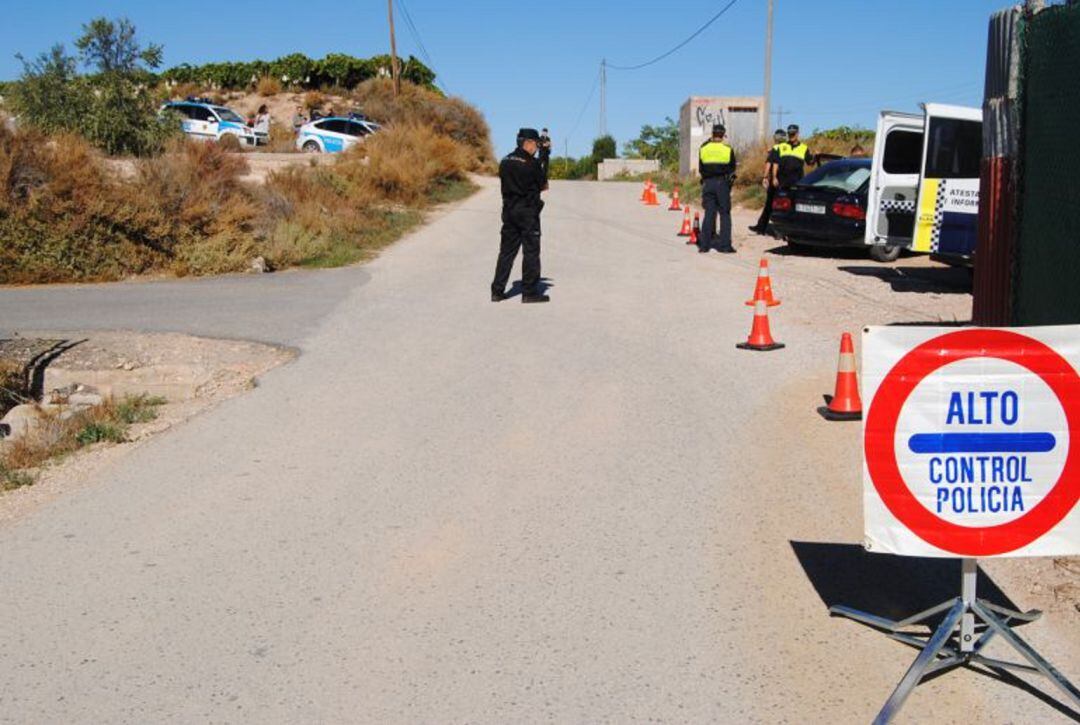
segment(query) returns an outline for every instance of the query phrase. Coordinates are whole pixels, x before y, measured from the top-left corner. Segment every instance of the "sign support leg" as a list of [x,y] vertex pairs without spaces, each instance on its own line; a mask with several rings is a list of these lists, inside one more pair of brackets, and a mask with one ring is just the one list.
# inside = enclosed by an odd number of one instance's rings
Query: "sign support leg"
[[[1012,622],[1035,622],[1042,614],[1038,611],[1020,612],[995,605],[976,597],[977,560],[965,557],[961,562],[961,595],[903,620],[893,620],[840,605],[830,607],[830,614],[846,617],[883,631],[893,639],[920,648],[921,651],[874,720],[875,725],[884,725],[891,722],[915,687],[927,676],[946,669],[974,664],[995,668],[1042,674],[1064,693],[1068,702],[1080,712],[1080,690],[1070,682],[1051,664],[1014,632]],[[999,636],[1028,661],[1030,665],[1008,662],[985,656],[981,652],[994,636]],[[946,611],[940,623],[928,638],[901,630],[931,622]]]

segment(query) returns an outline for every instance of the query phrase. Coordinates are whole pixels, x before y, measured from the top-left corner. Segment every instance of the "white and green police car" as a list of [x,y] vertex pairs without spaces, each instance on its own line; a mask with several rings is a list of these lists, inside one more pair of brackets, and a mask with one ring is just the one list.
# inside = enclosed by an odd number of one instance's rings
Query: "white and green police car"
[[344,151],[381,128],[378,124],[358,114],[347,117],[332,116],[315,120],[301,126],[297,134],[296,148],[309,153],[335,153]]
[[242,145],[255,146],[259,144],[254,130],[247,125],[246,120],[234,111],[226,107],[210,103],[208,99],[188,99],[184,101],[170,102],[163,105],[161,110],[174,112],[181,116],[183,132],[191,138],[199,140],[211,140],[218,141],[227,136],[234,136]]

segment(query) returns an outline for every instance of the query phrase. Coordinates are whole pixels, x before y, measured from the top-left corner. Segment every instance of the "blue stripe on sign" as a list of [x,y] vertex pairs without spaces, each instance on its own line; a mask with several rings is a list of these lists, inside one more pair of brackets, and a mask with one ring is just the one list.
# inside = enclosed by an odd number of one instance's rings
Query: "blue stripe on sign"
[[917,454],[948,453],[1039,453],[1053,451],[1057,441],[1052,433],[938,433],[934,434],[917,434],[910,437],[909,444],[910,451]]

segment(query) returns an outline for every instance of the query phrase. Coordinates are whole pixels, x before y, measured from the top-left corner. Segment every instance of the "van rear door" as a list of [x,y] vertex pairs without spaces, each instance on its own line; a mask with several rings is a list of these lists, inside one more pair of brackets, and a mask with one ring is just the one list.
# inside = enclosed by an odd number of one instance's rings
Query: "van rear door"
[[865,242],[869,245],[886,245],[910,248],[913,243],[915,214],[919,187],[919,175],[923,152],[924,117],[920,115],[885,111],[879,115],[871,178],[868,192]]
[[982,109],[938,104],[926,104],[926,134],[916,219],[913,251],[958,257],[970,257],[976,248],[982,137]]

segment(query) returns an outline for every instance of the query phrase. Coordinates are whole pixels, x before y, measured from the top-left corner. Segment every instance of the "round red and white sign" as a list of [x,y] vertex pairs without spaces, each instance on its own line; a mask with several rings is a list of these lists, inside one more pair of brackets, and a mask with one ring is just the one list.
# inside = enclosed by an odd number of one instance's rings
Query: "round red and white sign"
[[1070,362],[1046,343],[1021,333],[1007,330],[971,329],[946,333],[915,345],[882,377],[873,395],[865,420],[864,451],[867,475],[881,502],[899,525],[932,547],[957,555],[973,557],[1003,555],[1031,545],[1068,517],[1080,499],[1080,446],[1073,446],[1070,431],[1080,431],[1080,377]]

